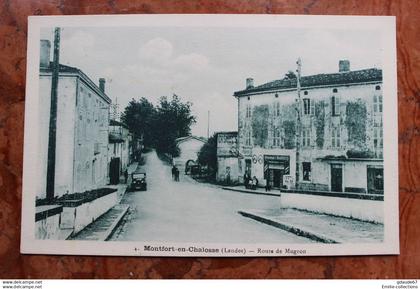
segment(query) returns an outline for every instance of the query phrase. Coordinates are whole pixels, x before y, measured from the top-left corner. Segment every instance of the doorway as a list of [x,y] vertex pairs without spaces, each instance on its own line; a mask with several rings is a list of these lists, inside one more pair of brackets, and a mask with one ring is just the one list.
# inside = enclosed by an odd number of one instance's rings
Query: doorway
[[343,191],[342,187],[343,183],[343,177],[342,164],[331,164],[331,191],[337,192],[341,192]]

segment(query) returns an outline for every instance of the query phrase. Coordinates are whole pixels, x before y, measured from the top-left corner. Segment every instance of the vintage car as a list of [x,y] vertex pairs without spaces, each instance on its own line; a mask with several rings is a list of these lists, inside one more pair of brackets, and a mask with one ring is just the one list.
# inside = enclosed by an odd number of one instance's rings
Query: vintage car
[[130,189],[131,191],[144,190],[144,191],[147,190],[146,174],[145,170],[141,168],[137,168],[131,175],[131,180]]

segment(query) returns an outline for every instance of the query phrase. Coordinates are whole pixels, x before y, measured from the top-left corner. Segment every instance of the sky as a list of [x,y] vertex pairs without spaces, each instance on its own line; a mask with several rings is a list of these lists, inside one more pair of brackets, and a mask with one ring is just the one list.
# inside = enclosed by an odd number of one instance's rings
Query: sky
[[[376,67],[380,68],[381,50],[381,36],[375,30],[326,30],[287,28],[213,27],[209,28],[197,27],[63,27],[61,33],[60,63],[79,68],[97,84],[100,77],[106,78],[106,92],[113,102],[117,101],[120,105],[120,113],[131,99],[147,98],[155,104],[161,96],[179,95],[182,101],[191,101],[193,114],[197,117],[197,122],[192,128],[192,135],[207,137],[208,113],[210,114],[209,130],[211,134],[220,131],[237,131],[237,101],[233,96],[233,92],[245,89],[246,77],[254,78],[254,84],[259,85],[277,79],[282,79],[287,71],[296,69],[296,61],[299,56],[302,60],[302,75],[338,72],[338,63],[340,59],[348,59],[352,70]],[[42,28],[41,39],[53,40],[53,28]]]

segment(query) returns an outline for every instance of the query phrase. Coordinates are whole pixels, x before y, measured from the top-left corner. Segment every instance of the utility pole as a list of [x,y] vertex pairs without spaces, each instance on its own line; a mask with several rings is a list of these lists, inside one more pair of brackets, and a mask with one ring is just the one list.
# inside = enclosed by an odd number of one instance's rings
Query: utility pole
[[209,139],[209,133],[210,119],[210,112],[208,109],[208,119],[207,134],[207,139]]
[[51,89],[51,97],[50,112],[49,129],[48,150],[47,173],[46,196],[47,200],[51,201],[55,195],[55,176],[56,154],[56,142],[57,120],[57,95],[59,76],[59,62],[60,40],[60,28],[56,27],[54,31],[54,45],[52,70]]
[[301,111],[302,107],[301,100],[301,82],[300,84],[301,76],[301,60],[299,57],[296,63],[297,65],[297,101],[296,99],[297,105],[297,112],[296,133],[296,173],[295,186],[297,190],[299,180],[300,172],[300,150],[301,128]]

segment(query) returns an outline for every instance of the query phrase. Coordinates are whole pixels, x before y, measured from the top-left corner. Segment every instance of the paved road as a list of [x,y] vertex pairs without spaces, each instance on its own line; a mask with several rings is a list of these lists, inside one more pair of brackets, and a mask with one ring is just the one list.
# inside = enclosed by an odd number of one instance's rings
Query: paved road
[[223,190],[214,185],[198,183],[188,177],[181,175],[180,182],[173,182],[171,178],[171,168],[160,160],[154,151],[145,155],[148,186],[148,191],[129,192],[124,196],[122,203],[129,204],[132,209],[119,231],[113,236],[112,240],[143,241],[155,241],[220,243],[306,243],[311,241],[295,235],[241,216],[236,211],[250,209],[278,209],[279,201],[278,197],[252,195]]

